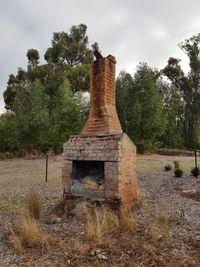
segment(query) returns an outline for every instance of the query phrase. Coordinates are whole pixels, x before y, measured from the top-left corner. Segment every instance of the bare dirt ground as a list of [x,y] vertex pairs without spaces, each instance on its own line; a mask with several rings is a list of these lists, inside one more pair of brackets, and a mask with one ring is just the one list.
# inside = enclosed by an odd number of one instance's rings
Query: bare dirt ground
[[[62,157],[52,157],[49,162],[49,174],[47,184],[45,180],[45,159],[30,160],[20,159],[13,159],[0,161],[0,266],[4,267],[25,266],[36,266],[40,267],[51,266],[136,266],[140,267],[159,266],[200,266],[200,199],[188,198],[181,195],[182,190],[189,189],[200,190],[200,178],[196,179],[190,175],[191,168],[194,164],[194,158],[188,157],[151,155],[147,156],[138,156],[138,184],[143,204],[135,213],[136,226],[134,230],[128,231],[122,230],[112,234],[100,242],[89,241],[85,233],[84,222],[72,216],[63,215],[61,224],[49,224],[50,212],[57,202],[62,199],[61,178]],[[39,248],[27,248],[19,253],[15,252],[8,240],[7,225],[14,222],[21,208],[26,207],[26,196],[32,188],[41,195],[43,205],[41,218],[39,222],[45,230],[49,232],[54,238],[55,242],[49,250],[43,250]],[[172,171],[166,172],[163,167],[167,164],[173,164],[173,160],[180,160],[184,173],[183,178],[175,178]],[[93,251],[100,250],[106,254],[106,259],[98,258]]]

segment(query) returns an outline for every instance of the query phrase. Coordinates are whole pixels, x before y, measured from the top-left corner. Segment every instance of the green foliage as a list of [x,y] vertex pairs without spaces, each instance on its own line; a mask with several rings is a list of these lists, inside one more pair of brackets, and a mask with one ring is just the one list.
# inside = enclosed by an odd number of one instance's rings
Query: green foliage
[[137,146],[138,150],[142,152],[147,151],[151,151],[160,145],[159,138],[164,133],[167,121],[166,115],[164,111],[163,104],[162,94],[160,93],[159,84],[157,81],[157,72],[153,70],[146,64],[140,64],[133,78],[132,78],[130,74],[124,72],[120,74],[117,80],[117,108],[119,116],[123,129],[134,141]]
[[49,122],[48,103],[49,97],[45,93],[44,88],[39,81],[37,81],[22,89],[21,93],[16,95],[14,102],[14,106],[15,118],[19,136],[19,140],[21,147],[25,147],[29,149],[37,148],[43,145],[44,147],[46,144],[45,136],[49,126]]
[[71,85],[73,92],[84,91],[88,91],[89,87],[89,64],[79,64],[78,66],[72,67],[68,66],[66,69],[66,75]]
[[175,177],[182,177],[183,175],[183,170],[179,168],[178,168],[174,170],[174,173]]
[[167,121],[166,130],[161,139],[163,141],[163,145],[164,147],[175,148],[179,148],[179,149],[183,148],[184,144],[184,120],[183,116],[184,110],[184,104],[180,94],[178,93],[176,88],[172,85],[165,84],[164,87],[165,87],[164,98],[164,105],[165,111],[167,115]]
[[26,56],[27,56],[29,63],[30,66],[32,67],[36,67],[39,63],[39,52],[35,49],[29,49],[27,52]]
[[174,165],[174,169],[179,169],[180,167],[180,161],[173,161]]
[[52,47],[48,48],[45,54],[45,58],[48,64],[39,65],[39,54],[37,50],[33,49],[29,49],[27,53],[28,62],[28,66],[27,70],[22,70],[20,67],[16,76],[12,74],[9,77],[7,88],[4,93],[4,99],[7,109],[13,111],[13,103],[17,93],[21,92],[24,87],[29,85],[39,79],[45,90],[45,91],[50,97],[50,108],[52,105],[56,94],[59,87],[63,82],[64,79],[68,79],[71,84],[71,89],[73,92],[84,91],[88,91],[89,87],[89,65],[93,60],[93,49],[98,47],[97,43],[92,44],[89,48],[89,39],[86,33],[87,29],[87,25],[81,24],[77,26],[72,26],[68,32],[57,32],[53,34]]
[[195,177],[199,175],[200,175],[200,168],[198,167],[193,167],[191,171],[191,174]]
[[[71,134],[75,134],[79,132],[85,121],[88,113],[88,101],[84,101],[83,92],[87,92],[89,88],[89,66],[93,59],[93,50],[98,48],[97,42],[89,46],[89,39],[87,35],[87,26],[83,24],[71,26],[68,32],[53,32],[52,45],[45,52],[46,64],[39,64],[39,52],[35,49],[29,49],[26,54],[28,61],[26,70],[19,68],[16,75],[10,74],[4,96],[5,105],[8,112],[0,117],[0,151],[5,152],[23,151],[29,149],[45,151],[52,146],[56,152],[60,152],[63,144]],[[191,148],[199,148],[200,124],[200,49],[200,34],[186,40],[178,46],[189,56],[190,72],[186,76],[181,68],[179,59],[169,58],[167,66],[159,72],[151,68],[146,64],[139,64],[133,77],[124,71],[119,74],[116,83],[116,98],[117,110],[123,130],[130,136],[136,145],[138,152],[151,151],[160,146],[172,148],[181,148],[185,146]],[[171,83],[163,82],[162,75],[168,77]]]
[[167,172],[168,171],[172,170],[172,166],[169,164],[167,165],[165,165],[164,168]]
[[86,34],[87,26],[81,23],[80,25],[71,27],[69,32],[58,32],[53,34],[52,47],[48,48],[45,57],[47,64],[39,65],[39,54],[37,50],[33,49],[29,49],[27,53],[28,63],[27,70],[18,69],[17,75],[10,74],[7,87],[4,93],[4,99],[7,110],[11,111],[9,116],[0,117],[0,146],[2,151],[23,151],[27,150],[38,151],[46,151],[50,146],[57,152],[61,152],[63,144],[71,134],[75,134],[79,132],[85,120],[88,113],[88,101],[84,101],[82,91],[88,91],[89,87],[89,64],[93,59],[92,49],[98,48],[98,44],[94,43],[90,49],[88,37]]
[[53,33],[52,47],[48,48],[45,54],[45,60],[49,63],[51,63],[57,65],[67,65],[71,67],[77,66],[79,63],[86,64],[91,63],[92,59],[93,61],[93,56],[92,51],[88,46],[89,41],[88,40],[88,36],[86,35],[87,27],[87,26],[83,24],[78,24],[80,25],[76,26],[75,25],[71,27],[69,33],[65,32],[57,32]]
[[17,129],[16,120],[14,114],[10,113],[11,112],[6,112],[6,113],[1,115],[0,118],[0,152],[5,152],[9,151],[11,152],[15,151],[19,149],[18,133]]
[[51,110],[50,117],[50,121],[51,125],[48,132],[48,140],[49,146],[54,148],[56,152],[61,152],[63,144],[69,137],[72,133],[74,134],[78,134],[85,121],[87,105],[84,102],[81,95],[73,95],[68,80],[66,80],[60,86],[54,99],[54,104]]
[[199,89],[200,85],[200,39],[200,34],[199,34],[183,41],[179,46],[188,57],[189,61],[190,70],[186,76],[181,68],[180,64],[180,60],[175,58],[169,58],[168,65],[164,68],[162,72],[167,76],[176,87],[180,94],[184,100],[184,114],[183,112],[185,135],[185,145],[189,148],[194,148],[198,146],[197,142],[200,131],[200,108],[199,110],[200,102],[200,93]]

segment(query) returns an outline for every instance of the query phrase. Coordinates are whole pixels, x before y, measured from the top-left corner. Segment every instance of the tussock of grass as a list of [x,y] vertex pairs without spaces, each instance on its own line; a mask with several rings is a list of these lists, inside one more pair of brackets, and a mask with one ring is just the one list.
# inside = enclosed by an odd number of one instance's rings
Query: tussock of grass
[[10,231],[9,240],[13,248],[18,252],[19,252],[23,250],[22,243],[19,236],[17,235],[13,229],[14,228],[10,228],[9,231]]
[[113,232],[119,230],[131,230],[135,227],[135,222],[133,213],[129,212],[121,211],[118,215],[111,210],[103,206],[104,207],[98,208],[99,207],[94,207],[91,211],[86,217],[85,220],[86,234],[89,239],[95,241],[100,241],[103,237],[107,236],[107,237]]
[[150,228],[150,235],[151,239],[155,245],[157,243],[160,241],[164,241],[167,242],[169,239],[169,224],[166,222],[165,222],[162,224],[153,223]]
[[82,255],[89,249],[89,245],[80,241],[76,240],[75,244],[74,245],[74,251],[79,254]]
[[123,210],[121,210],[119,216],[119,225],[121,229],[131,230],[135,228],[135,224],[136,225],[134,216],[133,212],[127,212]]
[[149,230],[151,239],[153,242],[155,244],[161,241],[163,241],[168,242],[170,237],[169,235],[170,225],[172,221],[173,217],[172,219],[170,213],[168,210],[167,206],[163,203],[160,204],[160,205],[155,208],[155,214],[153,217],[151,222],[150,223],[150,228]]
[[41,214],[41,207],[42,207],[40,195],[36,192],[35,191],[31,191],[27,196],[27,202],[28,210],[31,216],[36,219],[39,219]]
[[23,211],[20,215],[17,221],[15,226],[10,228],[9,231],[10,232],[9,239],[12,245],[17,251],[21,251],[24,248],[29,248],[39,246],[43,248],[47,248],[51,245],[52,240],[51,236],[43,231],[40,227],[36,220],[32,217],[30,215],[27,211]]

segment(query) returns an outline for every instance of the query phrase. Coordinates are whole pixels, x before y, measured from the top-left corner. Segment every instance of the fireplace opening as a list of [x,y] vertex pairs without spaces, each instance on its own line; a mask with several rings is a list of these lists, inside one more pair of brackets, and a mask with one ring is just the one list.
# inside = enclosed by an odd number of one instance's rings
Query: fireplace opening
[[101,199],[105,197],[104,182],[104,162],[102,161],[73,161],[72,168],[72,180],[71,193],[76,196],[77,196]]

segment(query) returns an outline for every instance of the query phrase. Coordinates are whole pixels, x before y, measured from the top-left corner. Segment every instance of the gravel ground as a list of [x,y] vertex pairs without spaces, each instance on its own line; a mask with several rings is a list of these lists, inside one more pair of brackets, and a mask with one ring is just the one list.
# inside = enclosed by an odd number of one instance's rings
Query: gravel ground
[[[82,256],[78,255],[74,252],[70,253],[72,245],[75,240],[80,240],[84,241],[84,227],[82,222],[72,217],[65,217],[62,224],[56,224],[50,225],[46,223],[48,219],[50,209],[61,199],[62,195],[60,176],[61,176],[62,157],[54,157],[49,160],[49,174],[47,184],[45,181],[45,159],[32,160],[18,159],[6,160],[0,161],[0,266],[4,267],[25,266],[118,266],[200,266],[200,203],[199,199],[193,199],[181,196],[182,191],[191,189],[200,191],[200,179],[193,178],[190,174],[190,170],[194,163],[193,157],[182,157],[151,155],[147,156],[138,156],[138,184],[143,205],[136,213],[138,228],[132,241],[129,245],[133,252],[124,253],[122,249],[127,250],[127,241],[123,243],[126,234],[121,235],[121,248],[116,247],[102,246],[110,256],[108,263],[91,261],[88,252]],[[45,229],[53,234],[58,243],[51,251],[44,253],[37,250],[29,249],[19,254],[14,252],[8,241],[6,228],[9,222],[13,222],[19,212],[20,208],[25,207],[26,195],[32,188],[39,192],[42,197],[43,207],[43,216],[41,219],[41,223]],[[147,238],[156,225],[162,221],[167,223],[170,242],[159,244],[153,244]],[[155,262],[131,265],[126,264],[126,260],[123,255],[128,255],[127,258],[135,257],[141,253],[141,247],[147,251],[151,246],[151,256],[154,250],[154,257],[160,257]],[[173,164],[173,160],[180,160],[184,173],[183,178],[175,178],[172,171],[167,172],[162,169],[167,164]],[[141,238],[145,242],[140,247],[136,240]],[[158,238],[163,239],[165,229],[163,228]],[[88,244],[90,250],[96,245],[92,244]],[[135,248],[138,244],[138,250]]]

